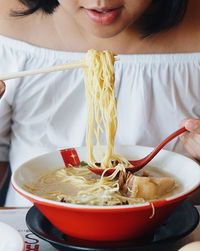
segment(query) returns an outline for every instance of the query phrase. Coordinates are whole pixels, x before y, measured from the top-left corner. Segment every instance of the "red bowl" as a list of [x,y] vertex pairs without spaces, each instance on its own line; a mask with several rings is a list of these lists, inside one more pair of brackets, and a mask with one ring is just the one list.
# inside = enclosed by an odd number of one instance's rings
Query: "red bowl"
[[[22,185],[31,183],[39,177],[68,164],[77,165],[81,160],[85,161],[86,155],[86,147],[74,149],[66,149],[46,154],[33,159],[25,163],[16,170],[12,176],[12,183],[16,191],[29,200],[40,210],[57,229],[64,233],[73,237],[90,240],[107,241],[116,241],[137,238],[150,233],[164,221],[182,200],[186,198],[200,186],[200,169],[198,164],[194,161],[182,155],[163,150],[151,161],[151,166],[156,166],[160,170],[166,172],[177,180],[180,185],[180,189],[176,194],[161,200],[157,200],[151,203],[145,203],[134,205],[110,206],[94,206],[78,205],[74,204],[57,202],[42,198],[26,191]],[[115,152],[123,155],[128,159],[136,159],[141,157],[150,152],[153,148],[138,146],[120,146],[115,148]],[[147,170],[152,167],[149,166],[144,168]]]

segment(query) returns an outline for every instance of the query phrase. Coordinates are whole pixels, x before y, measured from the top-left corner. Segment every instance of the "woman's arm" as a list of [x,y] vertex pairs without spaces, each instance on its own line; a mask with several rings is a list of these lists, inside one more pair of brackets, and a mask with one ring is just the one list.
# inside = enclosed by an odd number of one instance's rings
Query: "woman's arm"
[[[189,132],[185,133],[180,137],[183,144],[186,150],[190,153],[191,157],[192,157],[197,160],[200,165],[200,119],[187,119],[181,124],[184,125]],[[198,190],[189,197],[189,199],[193,204],[200,205],[200,187]]]
[[[6,99],[6,98],[2,97],[4,98],[0,98],[0,191],[1,191],[7,179],[9,172],[9,163],[8,161],[9,157],[10,137],[11,116],[12,112],[11,113],[11,108],[9,104]],[[1,80],[0,83],[0,94],[4,95],[3,94],[5,89],[5,85]]]
[[0,99],[2,97],[5,91],[5,83],[1,81],[0,82]]
[[0,191],[1,191],[5,183],[8,173],[8,162],[0,162]]

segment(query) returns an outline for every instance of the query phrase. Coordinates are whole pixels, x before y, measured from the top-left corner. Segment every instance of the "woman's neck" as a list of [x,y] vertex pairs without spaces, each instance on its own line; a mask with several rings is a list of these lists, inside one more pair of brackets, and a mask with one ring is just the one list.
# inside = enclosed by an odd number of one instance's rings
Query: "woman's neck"
[[[99,38],[94,36],[88,32],[81,29],[74,18],[68,15],[60,8],[52,15],[45,15],[40,12],[34,14],[27,17],[18,18],[10,17],[5,17],[5,12],[4,14],[0,12],[0,34],[24,41],[37,46],[56,50],[78,52],[83,52],[93,48],[100,50],[108,49],[117,54],[126,53],[130,54],[135,53],[164,53],[191,52],[200,51],[200,19],[198,11],[200,6],[200,1],[194,0],[190,0],[187,13],[184,19],[181,23],[167,31],[160,33],[148,38],[142,39],[133,27],[129,28],[112,38]],[[11,9],[15,9],[14,5]]]

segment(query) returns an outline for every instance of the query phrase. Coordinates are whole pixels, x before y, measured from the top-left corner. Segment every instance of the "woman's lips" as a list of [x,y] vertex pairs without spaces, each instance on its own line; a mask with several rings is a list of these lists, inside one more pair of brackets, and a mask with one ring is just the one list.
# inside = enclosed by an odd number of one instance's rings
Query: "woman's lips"
[[122,8],[116,8],[114,9],[85,9],[87,14],[92,21],[99,24],[106,25],[112,24],[120,14]]

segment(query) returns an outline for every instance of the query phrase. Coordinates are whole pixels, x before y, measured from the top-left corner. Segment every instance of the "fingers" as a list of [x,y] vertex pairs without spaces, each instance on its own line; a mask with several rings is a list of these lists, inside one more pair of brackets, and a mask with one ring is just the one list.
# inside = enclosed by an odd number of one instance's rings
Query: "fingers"
[[184,124],[185,128],[190,132],[200,134],[200,119],[187,119]]
[[181,136],[180,138],[184,146],[184,147],[189,154],[194,158],[196,159],[200,159],[200,134],[191,133],[190,131],[190,133],[186,133]]
[[200,119],[185,119],[181,124],[189,131],[180,136],[180,138],[184,146],[184,147],[190,155],[194,158],[198,160],[200,160]]
[[5,91],[5,83],[2,81],[0,81],[0,99],[2,97]]

